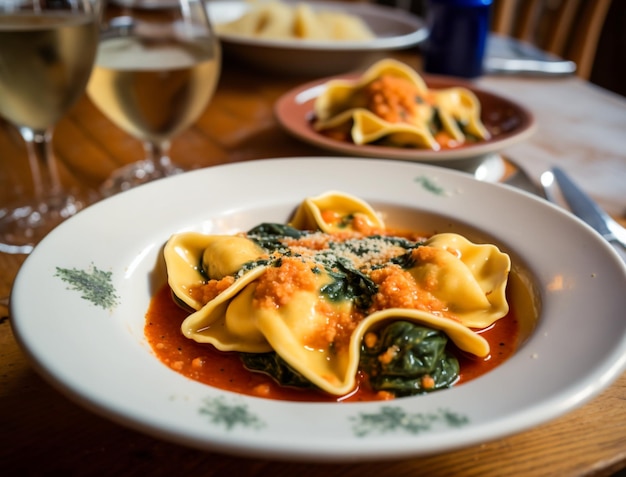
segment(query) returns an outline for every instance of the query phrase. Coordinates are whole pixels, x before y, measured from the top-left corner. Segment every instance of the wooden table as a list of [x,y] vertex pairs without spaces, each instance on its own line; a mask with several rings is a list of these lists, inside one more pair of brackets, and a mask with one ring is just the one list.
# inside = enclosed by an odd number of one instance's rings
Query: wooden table
[[[489,476],[518,475],[539,476],[610,475],[626,466],[626,373],[596,398],[569,414],[527,432],[442,455],[397,461],[355,464],[285,463],[243,458],[203,452],[168,443],[109,422],[76,405],[43,381],[33,370],[13,337],[7,308],[0,306],[0,475],[193,475],[356,476]],[[507,77],[484,77],[479,84],[524,102],[536,113],[540,131],[526,143],[506,150],[534,174],[553,161],[576,174],[592,167],[595,175],[578,176],[582,183],[614,215],[623,220],[626,192],[626,149],[611,146],[622,142],[626,123],[626,100],[573,78],[530,79]],[[304,78],[284,78],[248,71],[227,61],[215,98],[195,126],[175,139],[170,156],[187,169],[261,158],[315,155],[331,154],[293,139],[280,129],[273,116],[273,103],[286,91],[308,79]],[[142,145],[107,121],[85,97],[56,128],[55,149],[66,185],[95,189],[116,167],[142,157]],[[23,144],[13,129],[2,123],[0,127],[0,205],[17,195],[31,193]],[[7,295],[24,257],[0,254],[0,296]],[[589,125],[587,136],[579,133],[580,123]]]

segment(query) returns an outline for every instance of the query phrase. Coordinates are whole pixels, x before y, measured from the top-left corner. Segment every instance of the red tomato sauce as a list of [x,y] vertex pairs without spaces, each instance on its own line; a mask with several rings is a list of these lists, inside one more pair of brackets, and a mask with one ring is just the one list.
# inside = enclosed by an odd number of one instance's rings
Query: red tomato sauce
[[[291,388],[279,385],[270,377],[264,374],[250,371],[244,368],[237,353],[219,351],[209,344],[201,344],[185,337],[180,330],[181,322],[190,314],[174,303],[169,286],[165,284],[153,298],[146,316],[145,335],[153,351],[160,361],[175,371],[189,378],[214,387],[246,395],[278,400],[316,402],[337,402],[372,401],[390,398],[369,389],[366,376],[358,374],[356,389],[348,395],[339,397],[315,390]],[[507,316],[499,320],[480,334],[490,343],[491,354],[486,359],[479,359],[455,349],[453,351],[459,361],[461,371],[457,385],[479,377],[499,365],[512,355],[516,347],[518,332],[518,322],[513,309]]]

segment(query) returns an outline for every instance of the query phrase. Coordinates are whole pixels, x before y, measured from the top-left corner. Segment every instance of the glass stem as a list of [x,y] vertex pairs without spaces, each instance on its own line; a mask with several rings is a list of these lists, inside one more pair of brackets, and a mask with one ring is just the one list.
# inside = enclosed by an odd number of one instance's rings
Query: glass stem
[[51,196],[57,194],[61,189],[61,184],[57,168],[53,158],[52,149],[52,129],[41,131],[36,131],[22,126],[19,130],[21,135],[25,141],[26,145],[33,183],[33,189],[35,197],[39,200],[44,200],[46,196]]
[[147,159],[152,162],[156,173],[160,177],[164,177],[168,175],[173,167],[173,165],[169,156],[169,152],[170,144],[168,140],[160,143],[152,142],[147,142],[143,145],[146,152]]

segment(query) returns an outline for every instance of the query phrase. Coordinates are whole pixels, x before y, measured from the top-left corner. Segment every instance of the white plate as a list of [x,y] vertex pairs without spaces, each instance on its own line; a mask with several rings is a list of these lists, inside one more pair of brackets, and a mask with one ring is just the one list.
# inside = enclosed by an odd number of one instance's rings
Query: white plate
[[[11,299],[12,322],[17,338],[39,372],[63,393],[100,415],[151,435],[198,448],[272,459],[346,461],[426,455],[477,444],[525,430],[572,410],[609,385],[626,367],[626,293],[626,268],[612,248],[584,223],[539,199],[505,186],[477,181],[460,172],[402,161],[322,157],[263,160],[213,167],[153,182],[93,205],[56,228],[27,258],[16,279]],[[152,353],[143,334],[145,316],[152,293],[165,282],[160,248],[172,233],[184,230],[229,234],[267,220],[284,221],[304,196],[318,194],[333,188],[357,195],[397,218],[423,218],[419,224],[487,237],[512,254],[515,266],[530,273],[543,311],[535,331],[512,358],[488,374],[462,385],[428,395],[366,403],[305,403],[273,401],[225,392],[188,379],[163,365]],[[60,278],[60,269],[93,275],[100,272],[100,296],[111,298],[101,306]]]
[[[312,4],[313,9],[328,10],[341,10],[359,17],[366,23],[377,37],[370,41],[307,41],[292,39],[279,40],[256,38],[227,34],[220,35],[226,58],[231,55],[246,63],[267,71],[296,75],[321,76],[341,73],[366,67],[392,50],[405,49],[421,43],[428,35],[422,19],[406,11],[368,3],[328,2],[319,1]],[[207,3],[207,11],[213,24],[225,23],[239,18],[250,8],[250,4],[244,1],[235,0],[231,1],[211,1]],[[282,0],[286,3],[299,4],[299,0]]]

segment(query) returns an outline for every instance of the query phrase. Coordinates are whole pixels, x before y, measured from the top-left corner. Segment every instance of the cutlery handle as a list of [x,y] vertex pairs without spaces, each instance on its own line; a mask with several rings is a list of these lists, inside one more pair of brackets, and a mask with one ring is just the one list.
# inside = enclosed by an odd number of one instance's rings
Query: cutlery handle
[[626,230],[603,210],[581,189],[575,184],[563,170],[558,167],[553,167],[551,170],[557,183],[562,193],[572,212],[602,235],[605,239],[613,245],[620,255],[626,262]]

